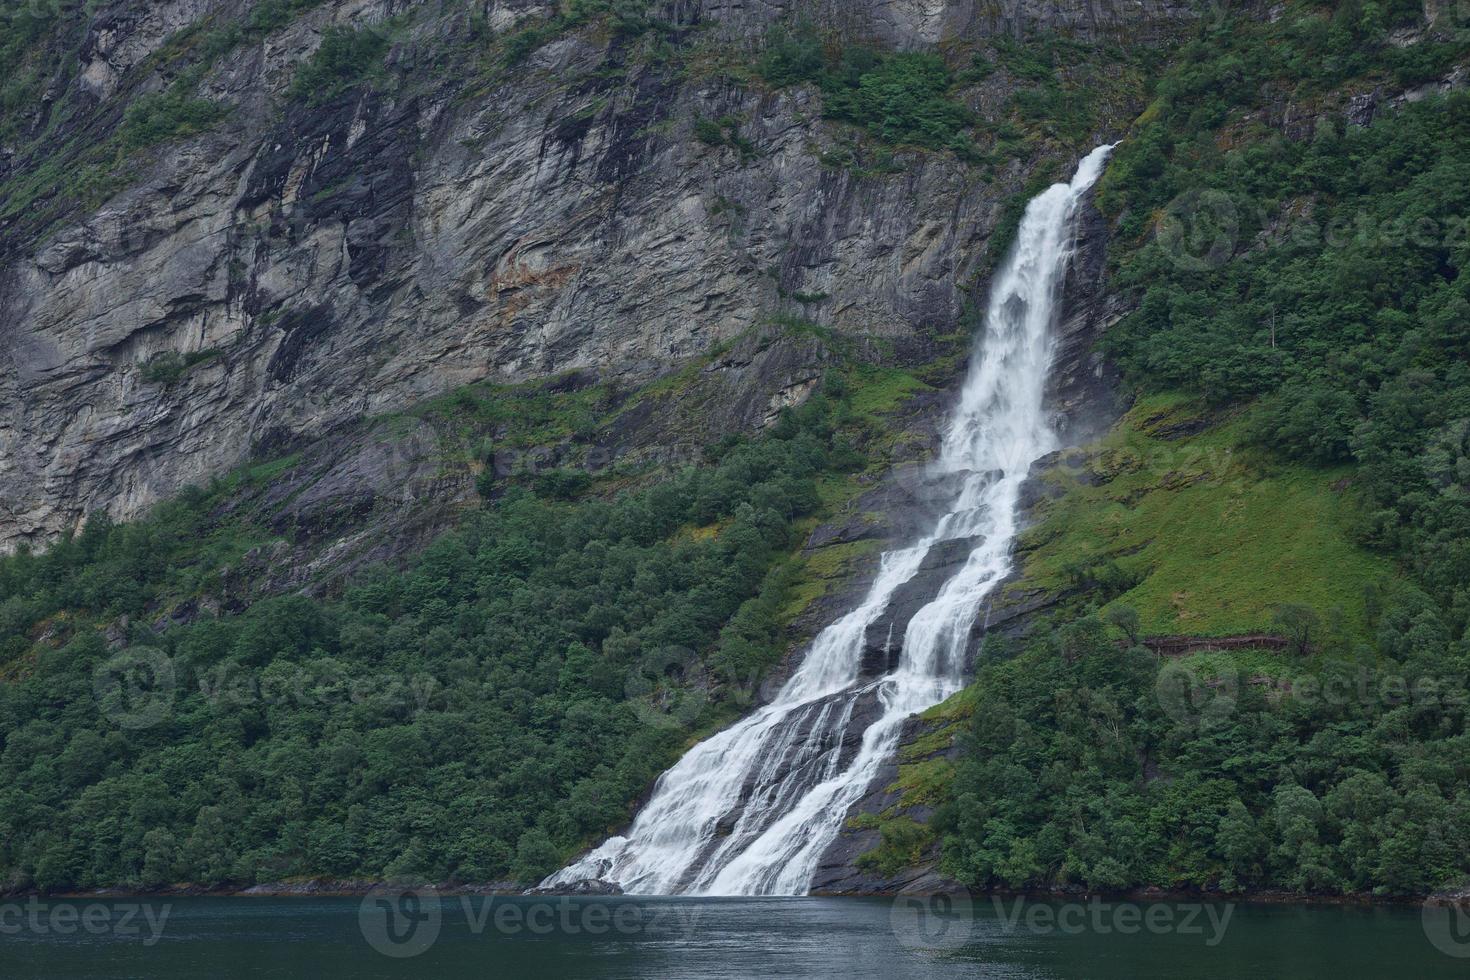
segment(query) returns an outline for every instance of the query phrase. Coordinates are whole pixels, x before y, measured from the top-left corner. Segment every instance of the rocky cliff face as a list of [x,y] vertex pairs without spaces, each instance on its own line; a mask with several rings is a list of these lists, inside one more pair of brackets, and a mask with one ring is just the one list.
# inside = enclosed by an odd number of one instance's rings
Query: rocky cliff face
[[[1022,4],[996,12],[944,0],[865,0],[861,3],[680,2],[661,5],[675,59],[595,24],[554,35],[511,69],[495,58],[484,28],[507,33],[541,21],[553,5],[529,0],[468,4],[343,0],[313,6],[281,27],[247,35],[198,73],[189,93],[230,109],[208,132],[147,150],[133,162],[131,183],[93,210],[23,210],[0,223],[0,546],[47,541],[99,509],[123,519],[258,452],[280,450],[476,379],[524,380],[576,369],[642,380],[784,312],[852,333],[903,338],[953,331],[1003,208],[1046,154],[983,173],[947,153],[899,152],[890,173],[823,164],[824,153],[853,144],[852,132],[820,121],[819,95],[806,87],[771,91],[726,68],[749,55],[769,24],[799,8],[826,28],[906,47],[1049,24],[1092,36],[1125,30],[1147,36],[1181,11],[1170,4]],[[26,120],[38,150],[0,153],[0,182],[38,165],[47,147],[105,135],[131,102],[172,82],[182,35],[243,16],[239,0],[183,0],[153,5],[119,0],[101,7],[84,33],[71,73],[57,76],[45,106]],[[286,97],[292,77],[332,25],[375,25],[392,39],[384,77],[317,103]],[[710,146],[692,135],[696,119],[729,119],[741,139]],[[978,107],[1003,98],[1009,83],[1003,71],[968,94]]]

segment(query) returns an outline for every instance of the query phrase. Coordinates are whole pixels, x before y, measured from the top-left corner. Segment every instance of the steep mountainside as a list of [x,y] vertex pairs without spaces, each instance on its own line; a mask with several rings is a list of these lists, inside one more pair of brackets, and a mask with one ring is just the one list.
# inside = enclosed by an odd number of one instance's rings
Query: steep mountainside
[[[902,338],[953,332],[1011,198],[1097,132],[1117,130],[1140,105],[1133,55],[1111,46],[1114,38],[1164,37],[1183,9],[1125,4],[1064,5],[982,18],[970,4],[803,4],[797,14],[830,45],[955,46],[935,99],[953,107],[957,151],[928,153],[891,144],[945,145],[933,136],[858,139],[862,127],[823,123],[824,99],[811,85],[775,86],[752,67],[782,4],[445,3],[195,0],[157,5],[118,0],[82,17],[40,23],[34,43],[6,50],[14,82],[0,161],[0,352],[0,544],[49,541],[97,509],[122,519],[246,459],[477,380],[518,381],[584,368],[635,382],[706,351],[782,311],[850,333]],[[1041,38],[975,70],[965,53],[1002,28],[1032,33],[1055,25],[1077,38],[1052,58]],[[1038,66],[1050,81],[1034,90],[1049,99],[1079,98],[1065,135],[1018,112],[1012,93]],[[898,106],[848,113],[872,131]],[[6,11],[18,28],[37,16],[28,1]],[[884,84],[928,85],[897,74]]]
[[[0,890],[247,885],[316,876],[523,885],[621,827],[684,748],[767,699],[817,631],[860,601],[880,554],[933,518],[927,468],[980,322],[985,290],[1026,202],[1097,144],[1122,140],[1086,209],[1064,293],[1049,403],[1068,448],[1038,463],[1024,491],[1014,570],[969,637],[975,684],[906,726],[902,745],[824,859],[813,887],[841,892],[940,887],[1422,895],[1470,874],[1465,692],[1470,689],[1470,390],[1465,230],[1469,26],[1454,3],[1250,4],[627,0],[175,0],[165,3],[0,1]],[[966,556],[942,548],[865,636],[864,677],[889,667],[886,642]]]

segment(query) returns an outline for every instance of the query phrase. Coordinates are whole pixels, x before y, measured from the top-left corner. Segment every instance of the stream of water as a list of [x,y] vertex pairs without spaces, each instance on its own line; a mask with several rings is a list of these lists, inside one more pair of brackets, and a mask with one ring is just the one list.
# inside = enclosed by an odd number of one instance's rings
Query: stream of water
[[[904,719],[947,698],[963,686],[966,649],[976,617],[990,591],[1010,573],[1018,495],[1033,461],[1058,447],[1044,403],[1062,283],[1075,245],[1078,205],[1100,173],[1111,147],[1102,146],[1085,156],[1070,183],[1053,185],[1028,203],[1011,253],[995,277],[977,350],[933,467],[953,493],[933,527],[915,543],[885,553],[863,603],[821,631],[797,670],[769,704],[694,747],[663,776],[626,835],[612,838],[542,884],[553,887],[588,877],[617,882],[629,895],[805,895],[819,860],[898,742]],[[895,669],[876,680],[859,676],[866,634],[937,545],[960,538],[974,543],[968,558],[904,627]]]

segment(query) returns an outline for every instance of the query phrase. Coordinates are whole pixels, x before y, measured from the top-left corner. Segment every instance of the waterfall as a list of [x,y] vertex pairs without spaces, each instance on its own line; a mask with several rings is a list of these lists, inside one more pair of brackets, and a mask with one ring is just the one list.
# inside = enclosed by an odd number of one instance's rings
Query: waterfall
[[[1028,203],[1012,250],[992,285],[984,329],[934,467],[951,489],[945,512],[926,535],[910,546],[886,552],[862,604],[821,631],[797,670],[769,704],[694,747],[662,777],[626,835],[612,838],[542,884],[550,888],[588,877],[617,882],[631,894],[796,895],[807,893],[818,861],[897,744],[904,719],[951,696],[963,686],[967,642],[986,595],[1009,574],[1019,492],[1033,461],[1058,447],[1043,404],[1061,286],[1075,242],[1075,217],[1081,197],[1098,177],[1111,146],[1102,146],[1085,156],[1070,184],[1055,184]],[[877,681],[859,678],[865,635],[936,545],[961,539],[973,542],[968,558],[904,626],[897,665]]]

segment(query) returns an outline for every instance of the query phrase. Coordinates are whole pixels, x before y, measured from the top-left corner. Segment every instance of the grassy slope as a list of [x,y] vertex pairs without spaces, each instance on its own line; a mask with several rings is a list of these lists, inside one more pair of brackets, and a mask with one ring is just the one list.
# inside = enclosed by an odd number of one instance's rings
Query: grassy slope
[[1394,573],[1392,563],[1357,546],[1347,532],[1355,513],[1350,470],[1311,469],[1268,459],[1238,447],[1240,420],[1227,420],[1189,438],[1167,438],[1169,428],[1195,423],[1196,405],[1176,396],[1154,396],[1137,404],[1104,439],[1087,451],[1085,463],[1075,468],[1066,461],[1052,471],[1067,490],[1045,506],[1042,520],[1025,534],[1025,587],[1064,587],[1085,567],[1112,559],[1132,586],[1111,601],[1135,607],[1146,632],[1221,635],[1270,629],[1273,606],[1296,602],[1324,612],[1340,607],[1347,627],[1357,633],[1366,627],[1364,589]]

